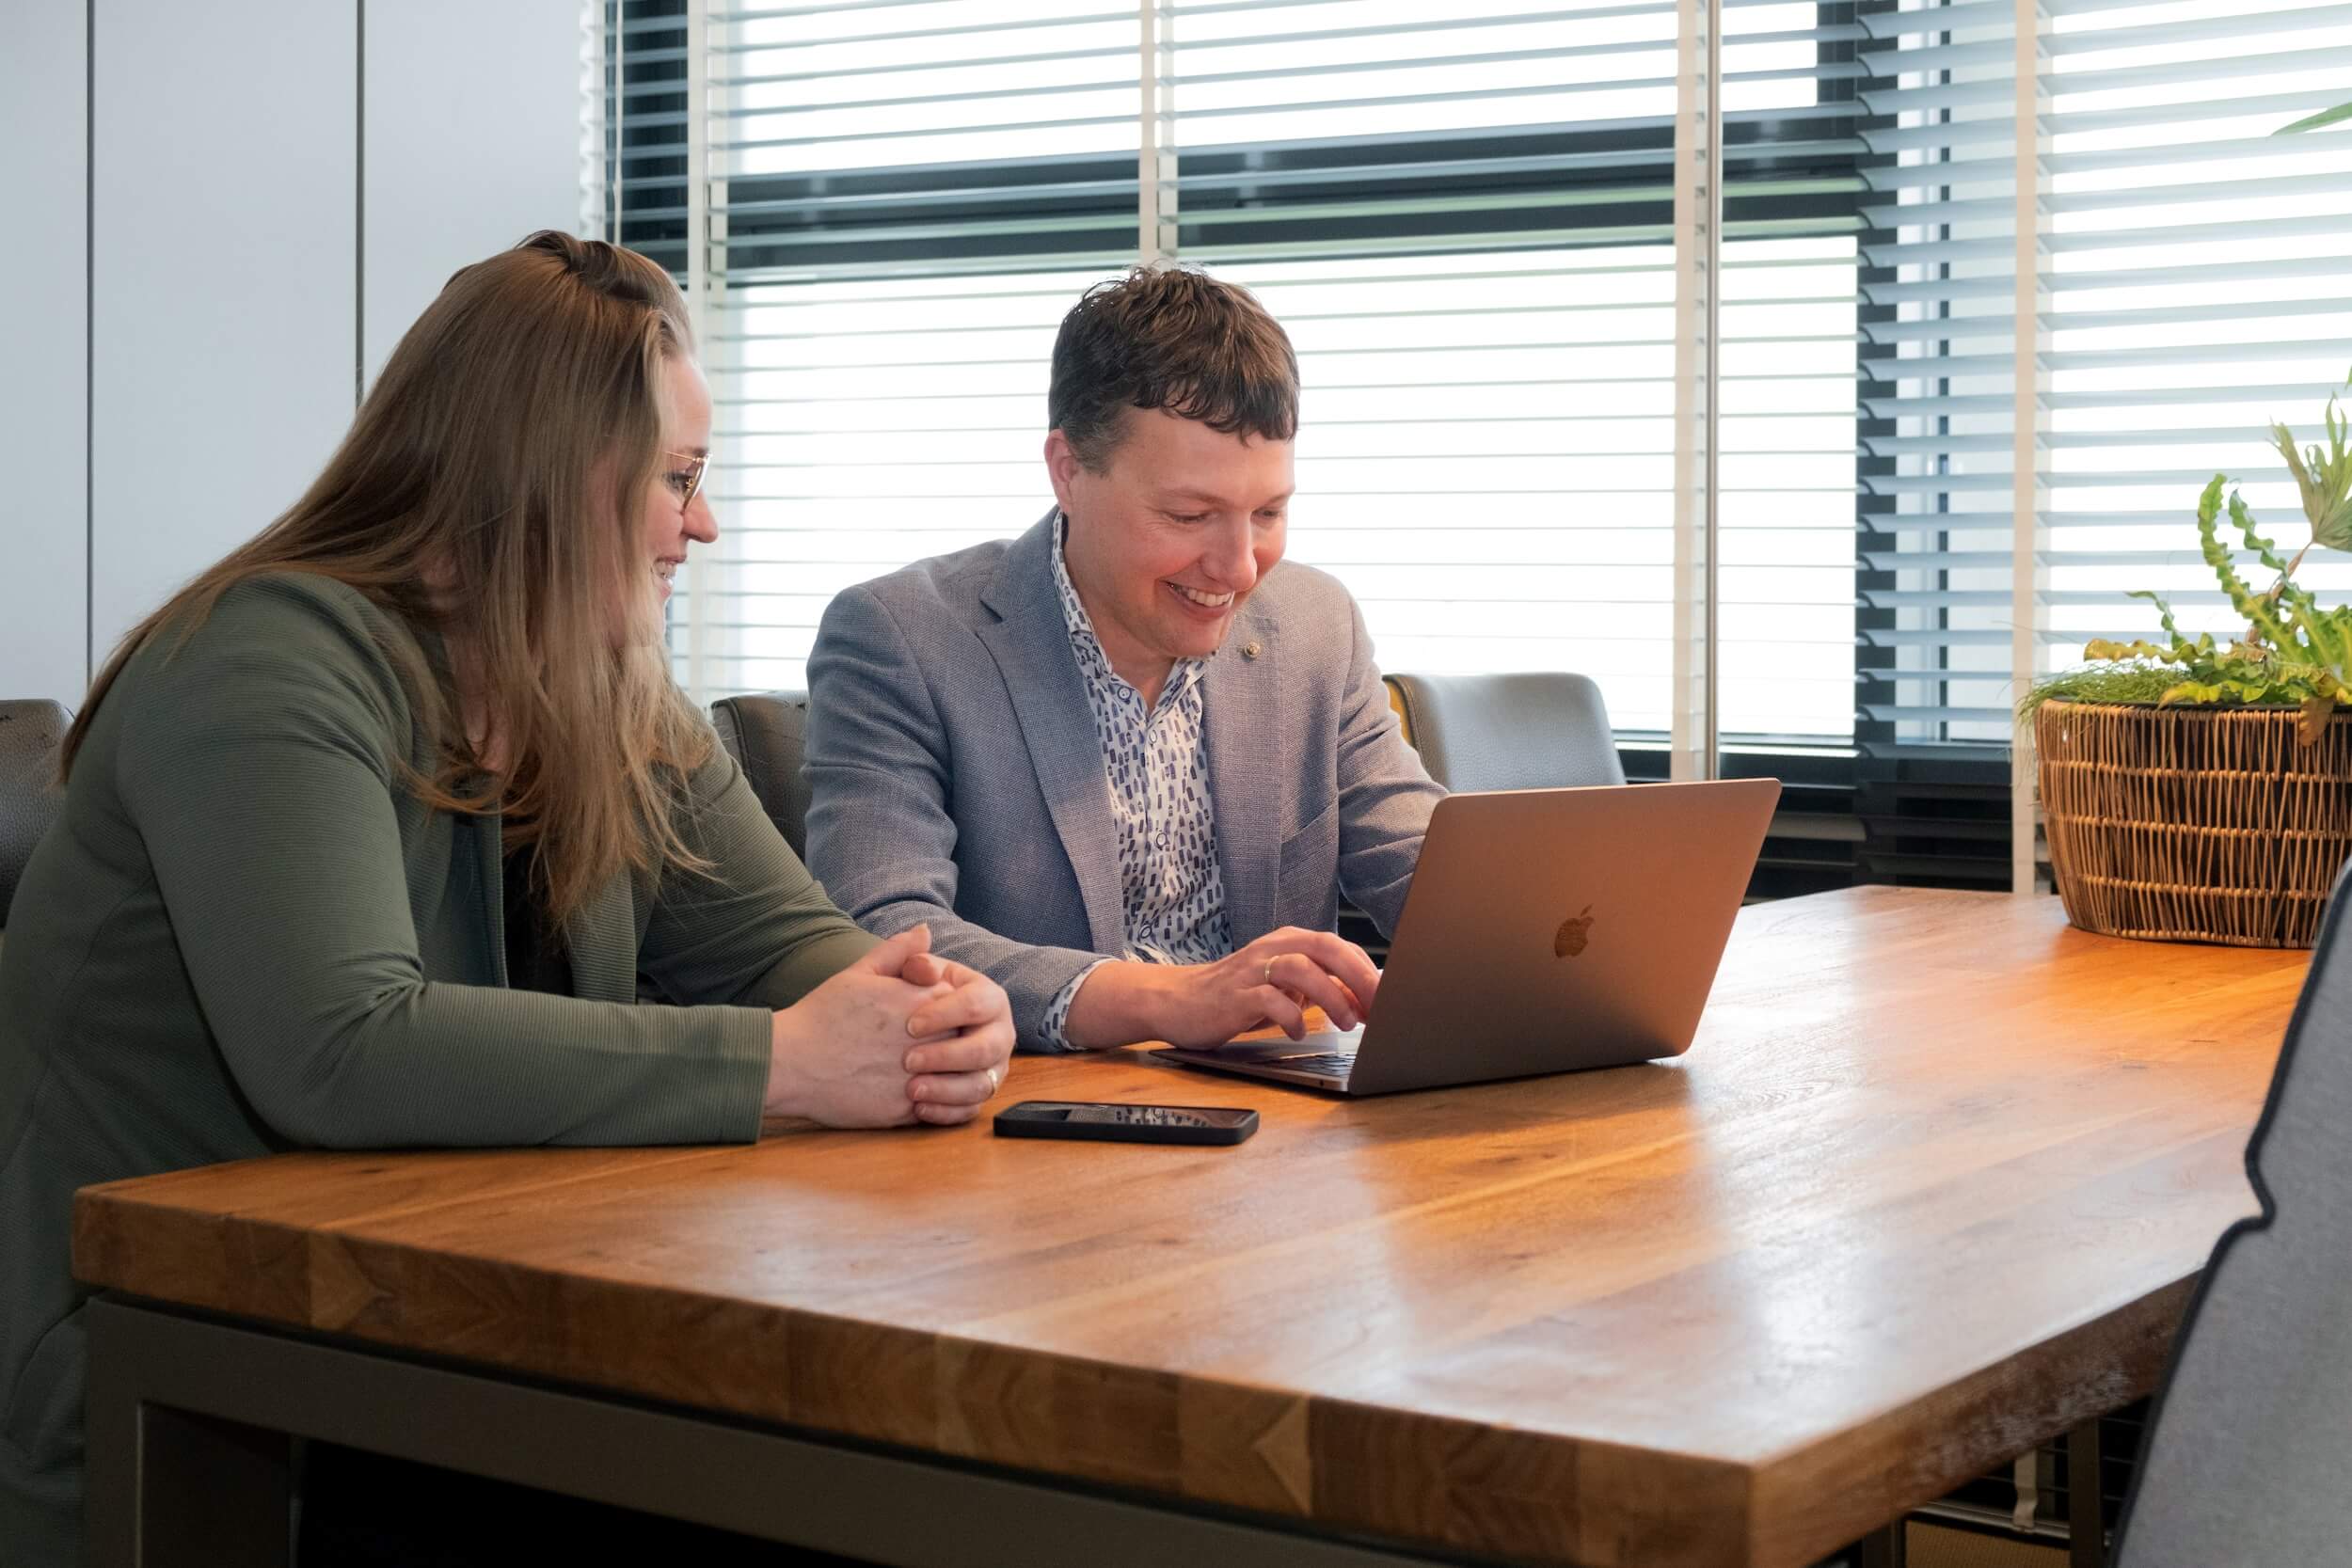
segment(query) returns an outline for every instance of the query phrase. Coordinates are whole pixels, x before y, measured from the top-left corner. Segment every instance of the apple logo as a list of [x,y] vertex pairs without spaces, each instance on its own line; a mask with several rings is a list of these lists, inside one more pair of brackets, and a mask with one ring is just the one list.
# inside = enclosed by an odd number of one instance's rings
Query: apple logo
[[1563,922],[1555,935],[1554,951],[1556,957],[1570,958],[1581,955],[1587,946],[1590,929],[1594,923],[1592,907],[1589,903],[1581,913]]

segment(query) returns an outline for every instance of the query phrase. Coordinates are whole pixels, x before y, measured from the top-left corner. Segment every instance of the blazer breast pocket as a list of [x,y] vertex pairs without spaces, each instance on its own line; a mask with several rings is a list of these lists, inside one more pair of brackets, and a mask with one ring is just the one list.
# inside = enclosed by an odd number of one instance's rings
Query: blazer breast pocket
[[1335,801],[1309,822],[1286,837],[1279,847],[1276,924],[1327,930],[1335,923],[1337,912],[1337,863],[1340,818]]

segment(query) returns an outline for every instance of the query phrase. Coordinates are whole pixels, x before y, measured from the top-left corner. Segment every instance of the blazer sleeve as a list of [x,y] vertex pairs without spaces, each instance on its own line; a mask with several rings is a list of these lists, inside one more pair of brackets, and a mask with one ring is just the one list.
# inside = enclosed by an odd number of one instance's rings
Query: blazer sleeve
[[1428,774],[1416,752],[1406,742],[1372,655],[1370,638],[1359,610],[1350,596],[1351,657],[1341,713],[1337,774],[1341,817],[1339,880],[1349,901],[1372,918],[1384,936],[1393,938],[1434,807],[1446,792]]
[[986,790],[989,781],[953,778],[945,723],[914,655],[885,605],[866,587],[836,594],[822,618],[808,665],[811,696],[805,766],[812,794],[807,839],[811,870],[863,927],[884,937],[928,922],[933,951],[987,974],[1008,992],[1020,1044],[1043,1047],[1046,1012],[1057,993],[1104,954],[1009,941],[956,915],[958,827],[951,804],[956,788]]
[[394,762],[412,743],[408,702],[361,617],[327,603],[321,591],[266,579],[234,589],[176,653],[165,637],[144,656],[118,753],[117,786],[142,836],[205,1022],[255,1114],[292,1144],[327,1148],[708,1142],[756,1138],[769,1063],[770,1016],[759,1008],[638,1006],[425,980],[408,895],[397,793],[406,786]]
[[762,810],[739,767],[723,747],[714,745],[711,757],[690,780],[682,817],[683,837],[708,869],[666,871],[650,914],[640,956],[641,967],[668,999],[682,1005],[719,1002],[774,1010],[788,1007],[878,944],[835,907]]

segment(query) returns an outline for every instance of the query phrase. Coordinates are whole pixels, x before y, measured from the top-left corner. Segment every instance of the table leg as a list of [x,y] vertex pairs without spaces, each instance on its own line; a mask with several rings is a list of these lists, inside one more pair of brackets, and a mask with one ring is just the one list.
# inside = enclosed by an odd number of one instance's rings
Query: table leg
[[291,1440],[283,1433],[149,1402],[142,1385],[139,1356],[126,1354],[93,1358],[87,1400],[86,1560],[95,1568],[284,1568],[291,1560]]
[[2069,1476],[2068,1518],[2070,1544],[2070,1568],[2104,1568],[2106,1558],[2101,1491],[2102,1462],[2099,1422],[2095,1418],[2072,1429],[2066,1436]]
[[1857,1568],[1904,1568],[1907,1560],[1906,1521],[1899,1520],[1865,1537],[1854,1548],[1853,1559]]

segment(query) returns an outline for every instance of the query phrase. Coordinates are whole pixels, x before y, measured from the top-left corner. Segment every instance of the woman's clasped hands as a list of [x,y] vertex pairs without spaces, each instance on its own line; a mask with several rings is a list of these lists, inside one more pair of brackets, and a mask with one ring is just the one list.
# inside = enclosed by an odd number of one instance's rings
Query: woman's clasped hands
[[1015,1037],[1008,999],[1000,986],[968,967],[930,953],[929,927],[919,925],[886,941],[772,1018],[770,1079],[762,1114],[771,1117],[802,1117],[839,1128],[961,1123],[972,1120],[1003,1082]]

